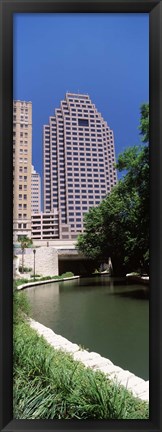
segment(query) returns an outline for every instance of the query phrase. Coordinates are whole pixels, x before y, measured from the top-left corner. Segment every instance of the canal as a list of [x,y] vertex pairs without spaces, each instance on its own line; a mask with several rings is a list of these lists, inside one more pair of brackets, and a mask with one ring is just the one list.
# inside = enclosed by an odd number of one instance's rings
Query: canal
[[90,351],[94,351],[109,359],[115,364],[129,371],[146,380],[149,380],[149,310],[148,291],[147,287],[137,284],[129,284],[123,279],[111,278],[106,275],[101,276],[77,279],[64,282],[57,282],[30,288],[25,290],[30,301],[31,307],[31,317],[42,324],[50,328],[56,333],[61,335],[73,342],[82,346]]

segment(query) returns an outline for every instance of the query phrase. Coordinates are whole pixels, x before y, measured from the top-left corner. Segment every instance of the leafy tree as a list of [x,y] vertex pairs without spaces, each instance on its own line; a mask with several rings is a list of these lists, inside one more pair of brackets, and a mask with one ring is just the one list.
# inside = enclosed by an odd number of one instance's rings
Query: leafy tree
[[149,104],[145,104],[147,103],[143,104],[142,104],[140,112],[141,114],[141,119],[139,129],[142,136],[142,141],[145,143],[149,143]]
[[149,267],[149,172],[149,150],[147,142],[149,135],[149,118],[148,120],[149,110],[148,105],[144,104],[141,108],[141,115],[140,128],[145,145],[130,147],[121,154],[118,159],[117,167],[119,171],[126,171],[125,175],[113,189],[111,193],[102,201],[98,207],[93,208],[85,215],[84,224],[85,233],[79,236],[77,246],[85,255],[93,259],[97,259],[107,261],[109,256],[111,256],[114,270],[120,273],[135,270],[141,267],[148,271]]
[[22,257],[22,273],[24,273],[24,252],[26,248],[31,247],[32,243],[33,245],[32,239],[31,239],[26,236],[22,235],[23,236],[19,236],[19,241],[21,245]]

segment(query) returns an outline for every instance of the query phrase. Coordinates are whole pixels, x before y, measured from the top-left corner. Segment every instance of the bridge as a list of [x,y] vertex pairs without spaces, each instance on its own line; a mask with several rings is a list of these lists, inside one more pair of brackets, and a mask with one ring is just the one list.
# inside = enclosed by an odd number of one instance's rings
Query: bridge
[[[25,249],[24,258],[24,265],[27,267],[33,267],[33,248],[36,248],[37,251],[36,256],[36,266],[38,273],[41,273],[42,268],[45,275],[45,268],[47,267],[46,273],[50,275],[52,273],[53,275],[53,268],[50,272],[50,265],[52,268],[52,262],[55,262],[55,271],[57,267],[58,274],[62,274],[66,272],[72,272],[76,275],[80,274],[84,275],[89,273],[91,270],[95,271],[95,266],[89,259],[79,252],[76,248],[76,242],[70,240],[64,241],[55,239],[57,240],[46,241],[36,240],[33,241],[33,247]],[[17,245],[15,253],[18,257],[19,255],[20,265],[22,260],[22,252],[20,246]]]

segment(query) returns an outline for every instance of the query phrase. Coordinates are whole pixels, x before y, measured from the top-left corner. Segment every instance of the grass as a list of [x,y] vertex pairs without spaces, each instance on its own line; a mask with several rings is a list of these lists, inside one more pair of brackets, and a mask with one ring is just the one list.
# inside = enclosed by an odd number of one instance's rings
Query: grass
[[34,282],[50,280],[55,279],[60,280],[64,278],[72,277],[75,275],[71,272],[67,272],[60,275],[48,276],[44,276],[42,277],[38,275],[35,275],[35,278],[33,282],[34,274],[33,276],[32,274],[30,279],[24,278],[17,279],[16,282],[18,286],[27,283]]
[[148,419],[148,404],[137,399],[123,387],[115,385],[113,382],[107,380],[104,374],[100,372],[94,372],[90,368],[86,368],[79,362],[74,361],[71,355],[65,353],[54,349],[46,342],[44,338],[39,336],[36,331],[32,329],[26,319],[25,314],[29,315],[30,309],[24,292],[14,291],[14,342],[13,346],[14,358],[13,366],[14,374],[13,404],[14,408],[14,418],[19,419],[109,419]]

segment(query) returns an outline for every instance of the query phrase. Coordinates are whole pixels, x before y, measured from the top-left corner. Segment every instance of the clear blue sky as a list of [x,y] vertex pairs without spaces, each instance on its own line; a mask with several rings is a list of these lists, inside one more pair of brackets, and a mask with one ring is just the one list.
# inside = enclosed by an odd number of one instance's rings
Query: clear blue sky
[[33,107],[33,164],[42,177],[42,125],[48,123],[49,116],[53,115],[55,108],[59,107],[60,101],[64,98],[67,91],[73,92],[88,93],[98,109],[114,132],[116,156],[128,146],[141,143],[138,130],[140,105],[144,102],[148,102],[149,96],[149,18],[148,14],[15,14],[14,19],[14,95],[14,99],[32,101]]

